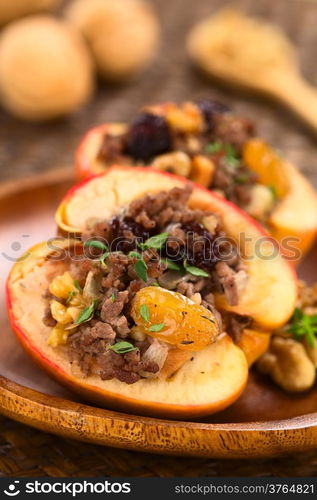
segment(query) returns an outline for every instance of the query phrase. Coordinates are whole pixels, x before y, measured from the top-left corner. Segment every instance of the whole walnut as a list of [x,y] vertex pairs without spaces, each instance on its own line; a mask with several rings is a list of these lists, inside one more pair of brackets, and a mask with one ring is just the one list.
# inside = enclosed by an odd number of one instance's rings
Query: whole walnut
[[259,360],[256,365],[258,370],[262,373],[270,376],[274,382],[286,391],[291,392],[301,392],[310,389],[314,384],[316,380],[316,368],[313,362],[310,358],[303,344],[291,338],[286,338],[277,335],[272,337],[271,343],[269,349]]
[[4,107],[19,117],[29,120],[37,120],[50,119],[66,114],[75,110],[88,100],[93,90],[94,75],[93,66],[89,52],[80,34],[67,23],[48,16],[41,16],[28,17],[11,23],[4,30],[0,38],[0,94],[2,103]]
[[159,33],[159,23],[149,3],[142,0],[75,0],[66,11],[66,16],[83,34],[90,48],[101,76],[108,80],[120,81],[128,79],[145,66],[152,58],[158,43]]
[[26,15],[47,11],[51,11],[55,9],[61,2],[61,0],[0,0],[0,25],[1,25]]

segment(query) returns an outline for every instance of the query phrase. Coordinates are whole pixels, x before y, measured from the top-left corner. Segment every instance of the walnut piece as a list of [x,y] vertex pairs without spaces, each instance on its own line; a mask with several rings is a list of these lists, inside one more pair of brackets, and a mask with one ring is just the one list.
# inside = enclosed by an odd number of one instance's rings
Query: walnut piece
[[275,383],[288,392],[301,392],[309,389],[314,385],[316,378],[316,369],[313,362],[308,355],[303,344],[291,338],[285,338],[278,336],[273,336],[269,350],[261,357],[256,366],[260,372],[269,375]]
[[315,367],[316,369],[317,367],[317,342],[315,342],[315,346],[313,347],[307,344],[306,340],[304,343],[306,351],[309,357],[313,363]]
[[181,151],[176,151],[174,152],[168,153],[157,156],[151,165],[155,169],[172,172],[177,175],[188,178],[191,170],[191,160],[189,156],[185,153]]

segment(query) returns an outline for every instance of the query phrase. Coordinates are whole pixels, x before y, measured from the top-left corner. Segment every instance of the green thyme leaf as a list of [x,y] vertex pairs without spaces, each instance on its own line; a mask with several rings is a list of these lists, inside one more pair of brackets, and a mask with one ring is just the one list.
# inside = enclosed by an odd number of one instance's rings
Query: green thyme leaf
[[211,143],[210,143],[206,145],[205,150],[208,153],[212,154],[217,153],[221,151],[223,147],[223,143],[220,141],[216,141]]
[[314,333],[314,331],[311,330],[306,333],[306,340],[308,345],[313,349],[315,348],[316,342],[316,329]]
[[300,341],[303,337],[308,345],[312,348],[314,348],[316,344],[317,328],[317,315],[308,315],[303,312],[300,308],[296,308],[292,317],[290,325],[286,330],[287,333],[291,333],[296,341]]
[[140,314],[143,319],[147,322],[149,322],[150,318],[150,314],[149,307],[148,308],[147,304],[142,304],[140,308]]
[[228,163],[230,167],[236,168],[240,166],[240,161],[237,159],[233,157],[227,157],[227,163]]
[[226,157],[227,162],[229,165],[230,166],[235,168],[239,166],[240,164],[240,160],[238,157],[238,153],[234,146],[232,144],[228,143],[227,142],[224,146],[224,149]]
[[95,299],[90,306],[87,307],[82,311],[77,319],[74,324],[78,326],[79,325],[83,323],[91,320],[93,316],[95,309],[98,303],[98,299]]
[[269,185],[268,188],[270,191],[272,195],[274,201],[275,201],[279,198],[278,197],[277,191],[275,186],[271,185]]
[[109,246],[100,241],[96,240],[88,240],[84,243],[84,247],[91,247],[96,248],[102,251],[109,251]]
[[147,282],[148,278],[147,271],[147,265],[143,259],[139,259],[135,264],[134,268],[136,273],[140,279],[141,279],[145,282]]
[[74,280],[74,285],[77,289],[78,291],[82,292],[82,287],[80,285],[78,280]]
[[111,297],[111,301],[114,303],[116,299],[116,297],[115,293],[112,293]]
[[235,157],[235,159],[238,155],[238,153],[236,149],[233,145],[229,143],[225,143],[224,146],[224,150],[227,156],[231,157]]
[[142,259],[142,255],[138,252],[134,251],[130,251],[128,255],[129,257],[134,258]]
[[247,183],[249,179],[248,175],[244,174],[241,174],[239,175],[234,178],[234,182],[238,184],[243,184]]
[[108,258],[111,253],[112,252],[106,252],[100,257],[99,261],[103,264],[105,264],[105,260]]
[[186,272],[195,276],[205,277],[209,277],[209,274],[205,271],[194,266],[188,265],[186,261],[185,260],[184,265]]
[[175,262],[169,259],[163,259],[163,258],[160,260],[163,265],[168,269],[173,270],[180,272],[182,271],[182,267],[178,264]]
[[139,278],[140,278],[145,282],[147,282],[148,278],[147,273],[147,265],[144,260],[141,253],[140,253],[136,251],[130,251],[128,255],[129,257],[138,259],[135,264],[134,267],[135,271]]
[[75,290],[73,290],[69,292],[67,300],[66,301],[67,306],[71,301],[73,298],[77,293]]
[[137,349],[134,345],[129,342],[125,341],[120,341],[114,344],[109,347],[109,350],[111,350],[118,354],[124,354],[133,351]]
[[165,326],[164,322],[159,324],[154,324],[149,327],[148,330],[152,332],[160,332]]
[[166,242],[169,236],[169,233],[165,232],[160,234],[159,234],[149,238],[144,243],[140,243],[138,244],[140,248],[144,250],[150,248],[159,249],[163,248],[162,247]]

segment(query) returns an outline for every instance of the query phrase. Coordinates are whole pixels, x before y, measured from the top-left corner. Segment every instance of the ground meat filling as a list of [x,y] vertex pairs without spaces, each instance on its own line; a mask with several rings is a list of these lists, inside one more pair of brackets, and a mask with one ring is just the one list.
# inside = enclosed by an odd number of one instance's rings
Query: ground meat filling
[[138,114],[129,127],[127,132],[119,137],[113,136],[109,133],[105,135],[98,155],[99,159],[109,165],[116,163],[133,164],[151,164],[157,156],[174,151],[181,151],[187,154],[190,161],[195,155],[199,154],[211,160],[215,166],[215,170],[208,187],[219,192],[229,200],[244,208],[251,202],[252,188],[257,182],[257,175],[243,164],[242,153],[245,143],[254,136],[255,130],[254,124],[248,119],[235,114],[224,104],[209,100],[202,100],[192,104],[200,111],[204,126],[195,132],[182,130],[176,126],[170,126],[164,114],[156,114],[155,110],[145,110]]
[[124,135],[116,135],[106,134],[104,137],[98,156],[100,160],[110,164],[115,163],[120,163],[129,164],[129,156],[125,155],[126,145],[126,139]]
[[[225,294],[230,304],[235,305],[239,303],[239,295],[245,284],[247,276],[235,245],[228,239],[221,226],[221,221],[217,215],[188,208],[188,201],[191,194],[191,187],[183,189],[177,188],[133,201],[125,210],[111,220],[92,223],[82,236],[85,252],[84,258],[71,262],[69,272],[84,294],[87,288],[94,290],[96,303],[93,314],[69,334],[66,345],[71,362],[77,363],[85,375],[94,374],[105,380],[115,378],[130,385],[143,377],[157,376],[162,367],[156,358],[149,356],[150,351],[161,351],[163,360],[167,347],[151,336],[138,332],[131,316],[131,303],[137,292],[145,287],[155,285],[180,293],[213,312],[221,325],[221,318],[214,305],[214,292],[220,292]],[[227,326],[233,325],[232,329],[235,337],[242,321],[230,319],[228,314]],[[129,343],[131,349],[125,353],[115,349],[119,342]],[[54,326],[54,320],[47,310],[43,320],[45,324]],[[155,349],[148,350],[155,343]],[[136,265],[141,262],[141,269]]]

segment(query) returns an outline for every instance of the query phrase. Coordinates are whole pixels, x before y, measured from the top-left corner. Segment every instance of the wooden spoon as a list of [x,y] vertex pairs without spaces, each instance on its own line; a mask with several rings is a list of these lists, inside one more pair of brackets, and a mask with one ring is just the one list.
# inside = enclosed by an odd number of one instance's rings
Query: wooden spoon
[[187,48],[190,57],[204,72],[234,86],[266,94],[280,101],[288,107],[317,132],[317,89],[304,80],[300,72],[295,50],[291,43],[279,29],[257,18],[251,18],[234,9],[224,9],[215,15],[203,20],[195,26],[188,35]]

